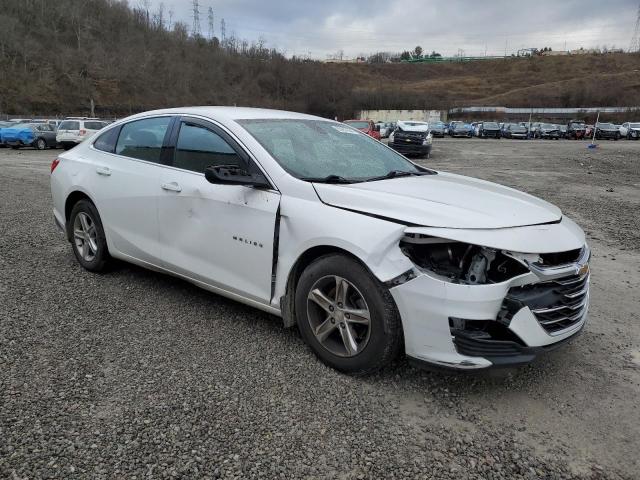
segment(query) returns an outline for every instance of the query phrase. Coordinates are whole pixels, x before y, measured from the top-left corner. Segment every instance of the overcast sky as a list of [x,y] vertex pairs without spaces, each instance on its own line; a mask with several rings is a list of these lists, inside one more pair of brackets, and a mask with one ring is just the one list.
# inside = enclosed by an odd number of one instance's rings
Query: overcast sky
[[[549,46],[557,50],[604,46],[628,49],[634,31],[638,0],[524,0],[357,0],[199,0],[202,35],[208,35],[208,7],[214,9],[216,37],[220,32],[220,19],[225,18],[228,34],[235,33],[237,37],[249,40],[265,39],[268,45],[285,51],[287,55],[307,55],[320,59],[341,50],[348,56],[384,51],[412,50],[418,44],[426,51],[436,50],[444,55],[455,55],[461,48],[467,56],[488,55],[503,55],[506,49],[510,54],[520,48]],[[192,26],[192,0],[149,0],[154,10],[163,2],[166,11],[173,10],[173,18]],[[144,5],[144,0],[129,0],[130,6]]]

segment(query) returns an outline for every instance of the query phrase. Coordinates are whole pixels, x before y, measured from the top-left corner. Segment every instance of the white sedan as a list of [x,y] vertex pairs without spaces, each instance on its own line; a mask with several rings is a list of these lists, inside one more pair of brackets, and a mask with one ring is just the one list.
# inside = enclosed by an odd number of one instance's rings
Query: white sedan
[[281,317],[285,326],[298,326],[303,338],[323,362],[341,371],[355,374],[375,371],[402,352],[415,364],[467,369],[522,364],[576,336],[585,326],[589,299],[589,250],[582,230],[553,205],[529,195],[488,182],[432,170],[417,165],[376,140],[334,121],[297,113],[245,108],[201,107],[148,111],[122,120],[59,157],[50,165],[54,218],[71,243],[77,261],[89,271],[101,271],[113,257],[185,279],[204,288]]

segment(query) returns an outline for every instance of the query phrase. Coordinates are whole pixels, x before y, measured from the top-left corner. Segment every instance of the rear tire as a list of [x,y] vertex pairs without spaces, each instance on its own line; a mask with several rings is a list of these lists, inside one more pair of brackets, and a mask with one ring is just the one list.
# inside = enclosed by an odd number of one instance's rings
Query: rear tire
[[40,138],[38,138],[35,143],[35,148],[38,150],[45,150],[47,147],[46,141],[44,139]]
[[396,357],[402,346],[403,337],[400,317],[390,293],[365,267],[351,257],[339,254],[330,254],[319,258],[305,269],[298,282],[295,295],[295,308],[298,327],[304,340],[323,363],[339,371],[354,375],[365,375],[376,371],[386,366]]
[[83,268],[93,272],[103,272],[110,258],[106,241],[106,238],[99,214],[95,206],[88,200],[84,199],[77,202],[74,206],[69,217],[67,227],[67,234],[72,244],[74,254],[77,260]]

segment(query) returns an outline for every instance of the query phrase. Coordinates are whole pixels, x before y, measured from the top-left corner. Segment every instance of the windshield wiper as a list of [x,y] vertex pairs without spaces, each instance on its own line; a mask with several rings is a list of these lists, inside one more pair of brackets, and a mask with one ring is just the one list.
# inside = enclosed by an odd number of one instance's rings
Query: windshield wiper
[[354,182],[345,178],[341,176],[332,174],[325,177],[304,177],[300,179],[302,180],[316,183],[339,184],[349,184]]
[[398,170],[393,170],[382,176],[372,177],[362,181],[369,182],[376,181],[395,178],[409,176],[414,176],[429,175],[429,172],[424,172],[416,171],[414,172]]

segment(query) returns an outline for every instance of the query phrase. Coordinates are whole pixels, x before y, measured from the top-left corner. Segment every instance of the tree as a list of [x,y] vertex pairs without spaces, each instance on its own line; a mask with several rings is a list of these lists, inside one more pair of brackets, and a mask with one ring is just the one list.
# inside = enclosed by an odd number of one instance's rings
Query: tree
[[421,46],[416,46],[413,53],[416,58],[422,58],[422,56],[423,50]]
[[407,51],[403,51],[400,56],[400,59],[403,60],[410,60],[411,58],[411,52]]

